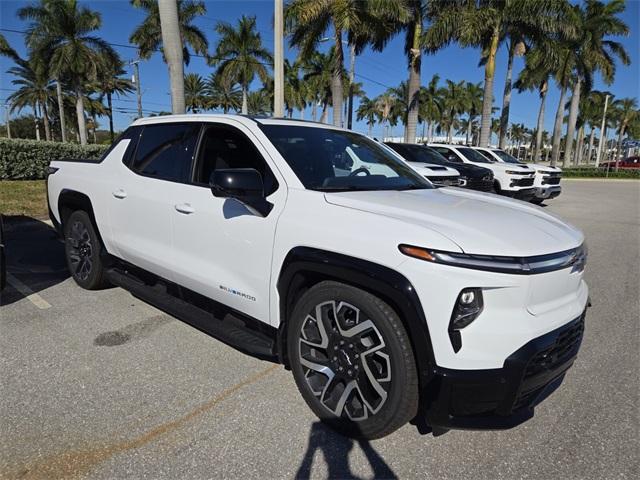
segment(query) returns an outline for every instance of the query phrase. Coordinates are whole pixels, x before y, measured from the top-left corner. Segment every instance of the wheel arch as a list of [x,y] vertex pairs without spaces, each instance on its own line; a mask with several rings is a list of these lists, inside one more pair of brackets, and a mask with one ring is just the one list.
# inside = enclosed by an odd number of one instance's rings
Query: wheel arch
[[81,210],[85,211],[88,214],[93,226],[102,246],[102,254],[106,253],[103,239],[100,232],[95,216],[92,203],[88,195],[78,191],[69,189],[63,189],[58,198],[58,210],[60,218],[60,232],[64,235],[64,227],[65,223],[69,217],[74,211]]
[[431,366],[435,365],[433,350],[426,319],[419,299],[413,286],[402,274],[390,268],[365,260],[341,254],[308,247],[294,247],[287,255],[283,263],[278,280],[277,287],[280,299],[280,324],[278,330],[277,352],[280,362],[288,367],[287,348],[287,327],[289,318],[297,301],[305,291],[321,281],[332,280],[348,284],[364,290],[378,297],[390,305],[399,316],[409,335],[420,377],[421,384],[429,378]]

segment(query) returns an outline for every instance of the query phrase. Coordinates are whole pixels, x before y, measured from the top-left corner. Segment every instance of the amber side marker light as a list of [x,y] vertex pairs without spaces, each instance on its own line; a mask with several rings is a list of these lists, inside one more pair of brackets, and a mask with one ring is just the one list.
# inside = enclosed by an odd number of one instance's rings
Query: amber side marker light
[[427,250],[423,248],[407,245],[399,245],[399,250],[404,254],[408,256],[424,260],[431,261],[436,261],[435,257]]

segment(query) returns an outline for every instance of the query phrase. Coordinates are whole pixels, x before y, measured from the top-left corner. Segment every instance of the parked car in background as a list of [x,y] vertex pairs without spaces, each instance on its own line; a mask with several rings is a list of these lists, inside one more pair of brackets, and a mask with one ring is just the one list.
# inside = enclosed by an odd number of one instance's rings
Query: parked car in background
[[[618,163],[618,168],[622,168],[631,169],[640,168],[640,156],[632,156],[621,160]],[[600,168],[616,168],[616,161],[611,162],[607,162],[600,164]]]
[[385,144],[400,155],[411,165],[417,168],[425,164],[433,164],[457,169],[460,175],[460,179],[459,186],[465,188],[481,191],[493,191],[494,185],[494,179],[493,172],[489,169],[470,164],[459,162],[450,162],[442,155],[433,148],[423,145],[389,142]]
[[[411,166],[418,171],[418,173],[428,179],[435,187],[456,186],[460,186],[460,173],[455,169],[447,166],[428,163],[416,163],[406,162]],[[385,168],[376,163],[368,163],[366,159],[356,158],[350,158],[351,154],[348,148],[346,153],[349,157],[345,163],[353,170],[358,169],[364,169],[371,174],[384,173],[380,168]],[[380,143],[385,148],[389,148],[386,144]],[[390,149],[392,154],[396,155],[395,151]]]
[[[51,161],[46,185],[51,221],[64,238],[67,264],[77,285],[94,290],[110,282],[240,349],[289,367],[303,398],[318,417],[342,433],[360,438],[380,438],[412,421],[422,433],[442,433],[448,429],[508,429],[531,419],[535,406],[559,386],[580,349],[589,291],[583,278],[587,252],[583,232],[540,209],[524,203],[457,188],[436,188],[387,147],[355,132],[317,123],[226,115],[179,115],[137,119],[99,161]],[[282,411],[273,415],[290,414],[283,394]]]
[[539,204],[545,200],[555,198],[561,194],[561,187],[560,183],[562,174],[562,168],[547,165],[522,162],[506,152],[500,149],[495,148],[473,147],[487,158],[494,161],[505,163],[512,165],[522,165],[534,168],[536,172],[534,186],[536,189],[535,195],[530,201],[534,203]]
[[535,195],[535,170],[526,166],[520,165],[509,165],[488,159],[483,155],[471,147],[445,144],[430,144],[428,145],[447,158],[451,162],[465,163],[479,166],[492,170],[494,177],[494,190],[496,193],[527,201],[531,200]]

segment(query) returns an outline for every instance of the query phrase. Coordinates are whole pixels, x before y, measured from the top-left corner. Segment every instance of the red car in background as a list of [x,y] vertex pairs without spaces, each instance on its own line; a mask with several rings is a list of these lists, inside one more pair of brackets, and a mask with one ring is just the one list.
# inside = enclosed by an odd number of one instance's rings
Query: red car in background
[[[640,156],[632,156],[621,160],[618,163],[618,168],[640,168]],[[603,168],[616,168],[616,161],[611,162],[607,162],[600,165]]]

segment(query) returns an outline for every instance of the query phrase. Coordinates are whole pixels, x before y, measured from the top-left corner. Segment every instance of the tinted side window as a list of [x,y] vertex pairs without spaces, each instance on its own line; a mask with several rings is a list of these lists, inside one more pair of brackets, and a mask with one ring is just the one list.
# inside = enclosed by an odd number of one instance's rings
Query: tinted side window
[[140,137],[131,167],[137,173],[161,179],[187,183],[190,179],[191,167],[196,143],[200,128],[200,123],[184,123],[182,124],[161,124],[145,126]]
[[207,185],[214,170],[221,169],[250,168],[257,170],[262,176],[266,195],[273,193],[278,187],[277,181],[267,164],[251,140],[234,127],[223,125],[210,125],[205,127],[198,155],[194,179],[195,183]]
[[462,162],[461,158],[453,151],[447,148],[441,147],[430,147],[432,148],[442,155],[448,160],[452,162]]
[[108,149],[101,157],[99,160],[101,163],[121,141],[126,140],[133,139],[133,141],[129,144],[122,160],[126,162],[127,154],[131,149],[131,146],[136,144],[137,138],[140,132],[142,127],[138,126],[133,126],[128,128],[118,137],[113,141],[111,145]]

